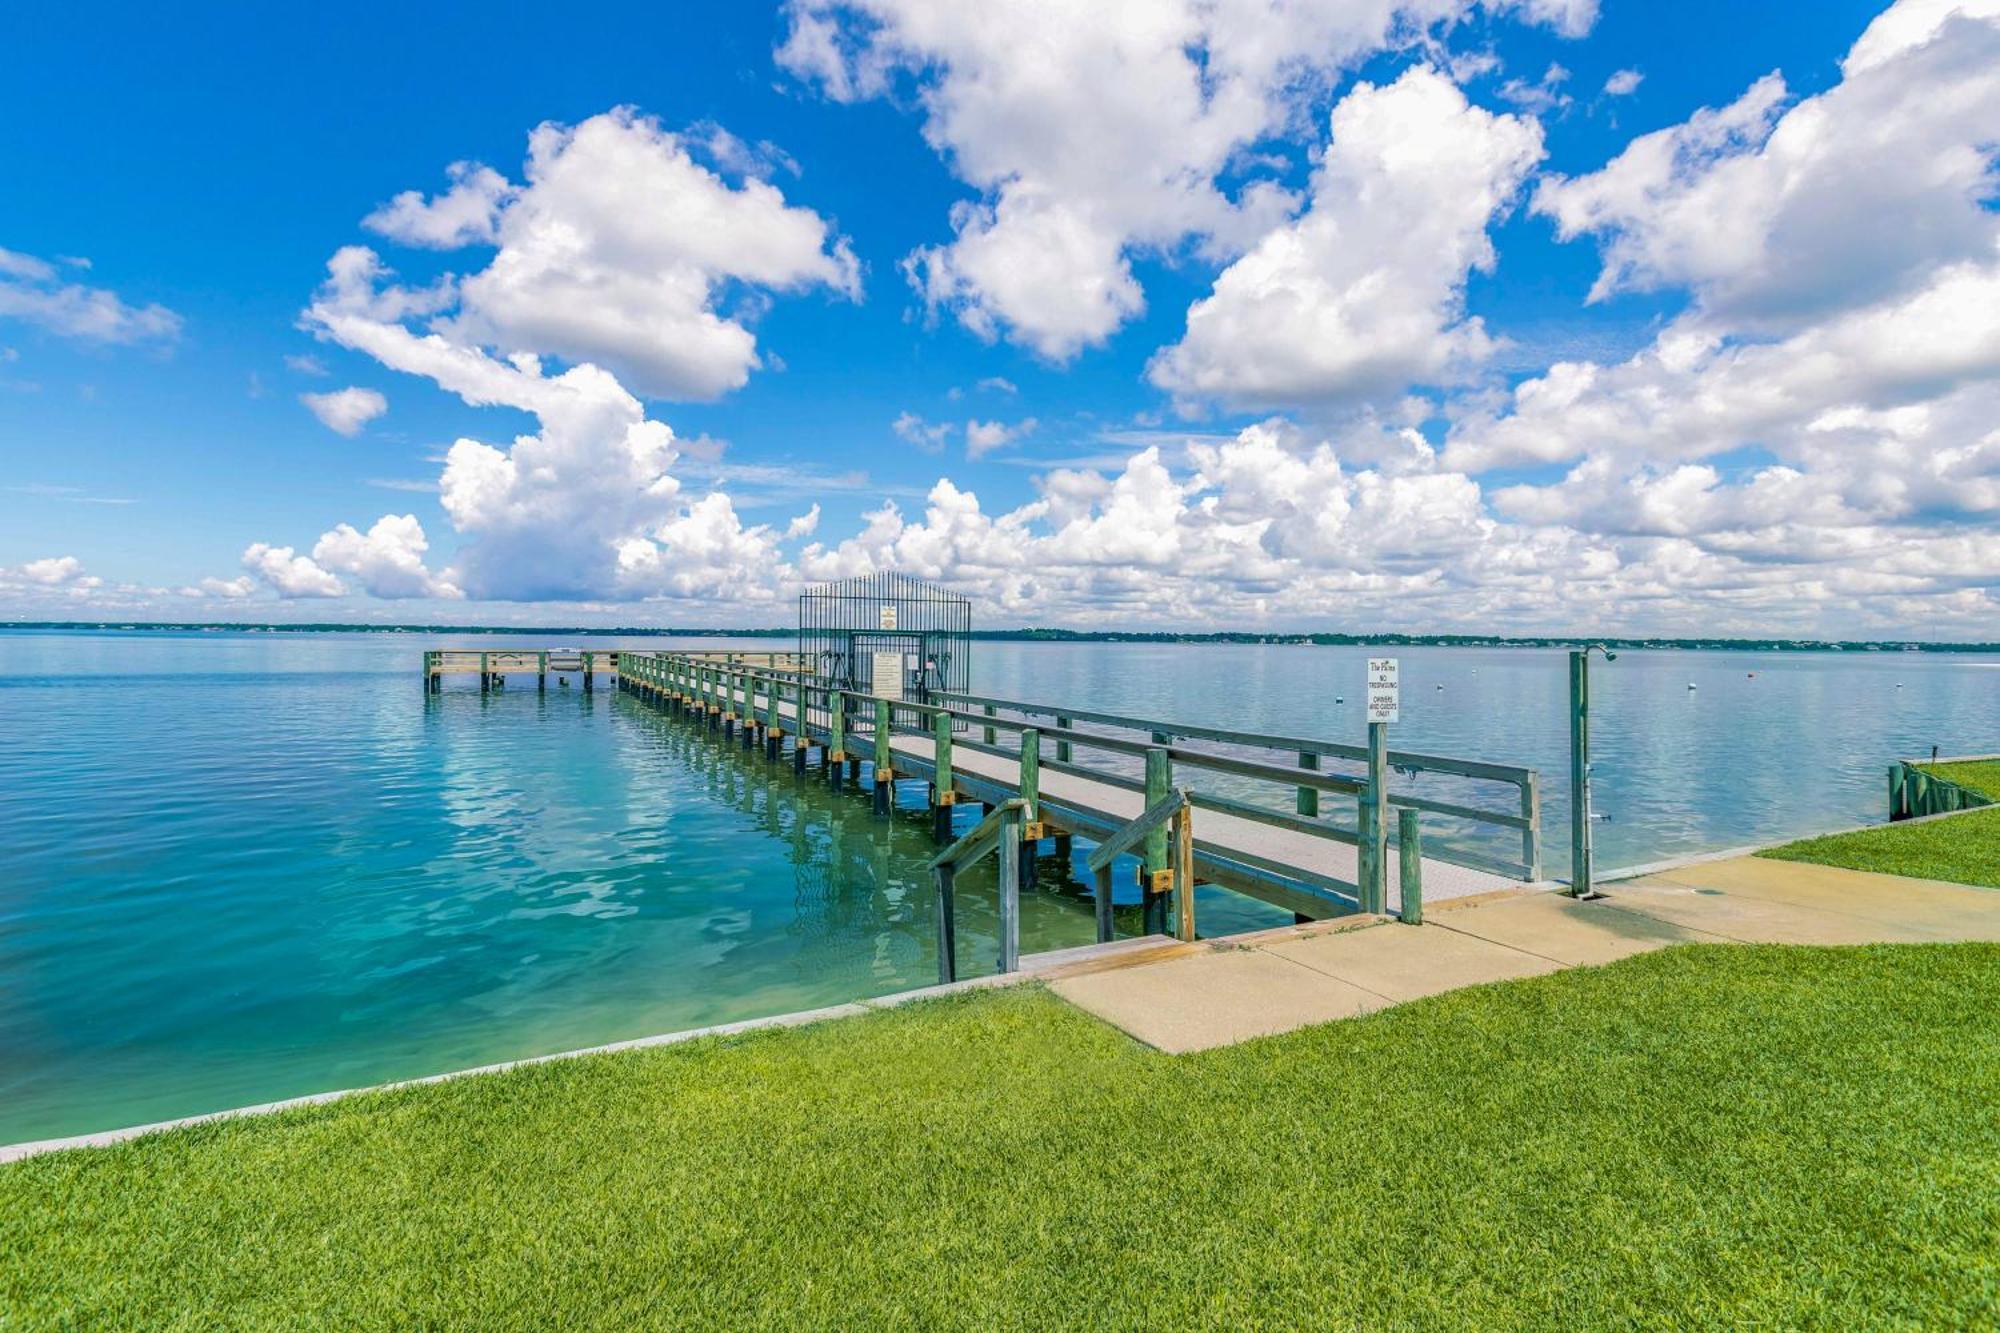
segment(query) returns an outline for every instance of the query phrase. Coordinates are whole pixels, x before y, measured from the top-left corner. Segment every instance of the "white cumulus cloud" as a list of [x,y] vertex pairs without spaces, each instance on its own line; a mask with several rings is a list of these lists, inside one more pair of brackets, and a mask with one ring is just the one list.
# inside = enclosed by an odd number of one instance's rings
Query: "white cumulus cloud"
[[1184,340],[1159,354],[1149,370],[1153,382],[1185,398],[1258,406],[1400,394],[1411,382],[1442,381],[1483,358],[1491,344],[1479,320],[1463,314],[1467,274],[1488,269],[1496,259],[1486,227],[1511,200],[1543,151],[1540,129],[1532,120],[1473,107],[1447,77],[1418,66],[1387,86],[1360,83],[1331,113],[1332,143],[1313,181],[1311,206],[1299,219],[1270,233],[1218,277],[1212,294],[1190,307]]
[[423,299],[439,314],[434,327],[460,345],[535,352],[608,369],[641,394],[706,401],[740,387],[763,362],[747,320],[754,303],[739,301],[733,313],[718,308],[727,292],[796,293],[818,288],[859,300],[860,266],[844,240],[814,211],[789,204],[776,185],[750,176],[733,185],[695,156],[718,143],[716,126],[690,138],[626,107],[571,125],[545,124],[532,131],[520,186],[481,164],[457,163],[446,192],[428,201],[414,191],[400,195],[366,219],[371,228],[402,243],[447,249],[478,242],[498,247],[487,265]]
[[779,63],[839,102],[888,96],[913,85],[926,139],[977,194],[951,210],[952,239],[913,251],[905,269],[923,299],[986,338],[1006,336],[1058,362],[1104,340],[1145,307],[1131,259],[1140,254],[1171,255],[1191,239],[1209,256],[1227,258],[1285,219],[1296,202],[1271,170],[1223,181],[1254,144],[1289,127],[1317,91],[1372,53],[1416,44],[1481,8],[1580,35],[1595,17],[1595,0],[1528,0],[1477,5],[1471,0],[1363,0],[1335,5],[1258,0],[790,0]]
[[348,591],[338,577],[317,564],[309,556],[297,554],[292,547],[257,542],[248,546],[242,554],[241,563],[247,572],[284,599],[339,597]]
[[299,399],[325,426],[343,436],[353,437],[369,422],[386,413],[388,404],[384,395],[373,389],[350,386],[336,391],[300,394]]

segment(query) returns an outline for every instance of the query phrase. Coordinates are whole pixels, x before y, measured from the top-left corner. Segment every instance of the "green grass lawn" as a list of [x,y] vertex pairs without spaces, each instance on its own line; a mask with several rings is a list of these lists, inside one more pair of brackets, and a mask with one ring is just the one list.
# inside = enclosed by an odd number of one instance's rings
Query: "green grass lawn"
[[[2000,807],[1938,820],[1900,823],[1809,839],[1762,851],[1763,856],[1989,887],[2000,887]],[[1927,771],[2000,800],[2000,760],[1923,766]]]
[[1161,1057],[1033,987],[983,992],[813,1027],[549,1064],[0,1167],[0,1327],[333,1326],[1214,1327],[1989,1326],[2000,1320],[2000,946],[1965,944],[1859,948],[1697,947],[1443,996],[1377,1014],[1191,1057]]
[[1957,785],[1972,789],[1996,800],[2000,800],[2000,760],[1980,760],[1968,762],[1927,764],[1919,765],[1924,771]]

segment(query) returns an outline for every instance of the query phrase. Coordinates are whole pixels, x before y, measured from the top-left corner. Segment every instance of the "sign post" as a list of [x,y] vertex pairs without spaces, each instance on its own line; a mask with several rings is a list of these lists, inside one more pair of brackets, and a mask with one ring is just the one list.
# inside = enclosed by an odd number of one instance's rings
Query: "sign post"
[[1367,664],[1366,707],[1368,726],[1368,786],[1362,810],[1362,837],[1359,852],[1361,911],[1379,913],[1386,911],[1388,804],[1387,793],[1387,726],[1400,720],[1399,661],[1393,658],[1369,658]]

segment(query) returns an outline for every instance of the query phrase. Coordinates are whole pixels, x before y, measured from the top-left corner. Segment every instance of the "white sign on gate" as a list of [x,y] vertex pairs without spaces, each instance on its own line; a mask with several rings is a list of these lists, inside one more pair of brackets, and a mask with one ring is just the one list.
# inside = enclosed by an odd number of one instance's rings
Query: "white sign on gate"
[[882,604],[880,608],[880,623],[879,628],[883,630],[897,630],[898,610],[894,604]]
[[879,650],[873,653],[871,662],[872,692],[876,697],[900,701],[904,696],[903,655],[899,652]]
[[1399,723],[1399,661],[1392,658],[1370,658],[1367,663],[1366,720],[1370,723]]

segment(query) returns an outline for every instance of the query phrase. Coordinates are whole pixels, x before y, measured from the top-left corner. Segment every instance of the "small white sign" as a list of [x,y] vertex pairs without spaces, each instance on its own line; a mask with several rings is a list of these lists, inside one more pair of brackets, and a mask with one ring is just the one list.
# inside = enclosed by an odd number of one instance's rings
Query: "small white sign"
[[892,604],[882,604],[880,608],[880,630],[897,630],[897,607]]
[[872,693],[879,698],[901,700],[904,696],[903,654],[879,650],[872,655]]
[[1399,702],[1399,661],[1392,658],[1370,658],[1367,664],[1366,720],[1370,723],[1395,723],[1400,721]]

